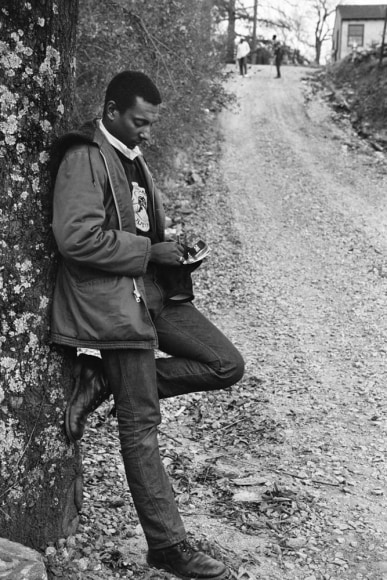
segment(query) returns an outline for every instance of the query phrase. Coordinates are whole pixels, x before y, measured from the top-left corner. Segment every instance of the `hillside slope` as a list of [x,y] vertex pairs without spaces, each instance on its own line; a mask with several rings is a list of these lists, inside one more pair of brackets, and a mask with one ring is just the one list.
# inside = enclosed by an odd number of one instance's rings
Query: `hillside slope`
[[339,62],[329,66],[315,75],[315,80],[325,92],[326,96],[339,111],[348,116],[360,136],[369,139],[376,150],[387,150],[387,62],[385,58],[382,67],[379,66],[379,57],[375,54],[370,52],[346,58]]

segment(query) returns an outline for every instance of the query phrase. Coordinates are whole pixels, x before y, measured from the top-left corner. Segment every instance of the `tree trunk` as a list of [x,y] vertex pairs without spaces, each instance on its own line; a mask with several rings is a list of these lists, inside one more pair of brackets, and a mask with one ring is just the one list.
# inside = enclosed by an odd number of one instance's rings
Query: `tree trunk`
[[66,397],[71,386],[71,367],[69,357],[49,346],[49,316],[55,269],[55,252],[50,231],[50,188],[47,166],[49,146],[55,132],[60,133],[66,128],[71,108],[73,80],[73,66],[78,0],[30,0],[21,2],[2,0],[0,8],[0,61],[2,69],[0,91],[0,176],[2,184],[0,191],[0,276],[1,323],[0,378],[0,533],[3,537],[37,548],[43,548],[47,543],[75,532],[82,500],[82,476],[78,446],[69,446],[63,433],[63,413]]
[[315,62],[318,66],[320,64],[321,52],[322,42],[318,39],[316,37],[315,48]]
[[235,4],[235,0],[229,0],[227,9],[228,15],[227,41],[227,47],[226,62],[230,63],[234,62],[235,44],[235,27],[236,19]]
[[381,69],[383,65],[383,61],[386,38],[387,20],[387,7],[386,7],[384,23],[382,37],[381,47],[380,51],[379,64],[378,62],[379,69]]
[[252,61],[251,59],[252,64],[256,64],[257,56],[257,24],[258,4],[258,0],[254,0],[253,22],[253,28],[252,47],[251,51],[252,55]]

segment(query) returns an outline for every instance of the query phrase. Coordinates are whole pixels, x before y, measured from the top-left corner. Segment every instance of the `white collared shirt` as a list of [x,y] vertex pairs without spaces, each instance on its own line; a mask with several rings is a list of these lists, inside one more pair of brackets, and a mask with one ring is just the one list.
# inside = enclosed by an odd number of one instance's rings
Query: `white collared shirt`
[[99,119],[98,122],[99,129],[102,131],[106,138],[112,146],[119,150],[123,155],[133,161],[137,156],[142,155],[141,151],[138,146],[137,146],[132,149],[129,148],[123,143],[115,137],[107,130],[102,121],[102,119]]

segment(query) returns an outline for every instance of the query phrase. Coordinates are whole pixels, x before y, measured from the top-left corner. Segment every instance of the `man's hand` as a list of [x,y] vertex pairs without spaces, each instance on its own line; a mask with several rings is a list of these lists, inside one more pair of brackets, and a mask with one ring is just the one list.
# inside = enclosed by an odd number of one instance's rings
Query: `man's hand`
[[182,265],[184,258],[184,247],[176,242],[163,242],[152,245],[151,252],[150,261],[159,264],[173,266],[177,266]]

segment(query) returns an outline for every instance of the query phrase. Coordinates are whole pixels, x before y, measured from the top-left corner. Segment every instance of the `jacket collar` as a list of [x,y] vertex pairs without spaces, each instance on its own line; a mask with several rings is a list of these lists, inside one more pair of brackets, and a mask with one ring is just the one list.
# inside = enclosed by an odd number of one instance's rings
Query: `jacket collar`
[[121,152],[123,155],[132,161],[141,154],[140,148],[136,146],[136,147],[132,149],[129,148],[122,142],[115,137],[107,130],[102,121],[102,119],[97,119],[97,126],[111,145]]

